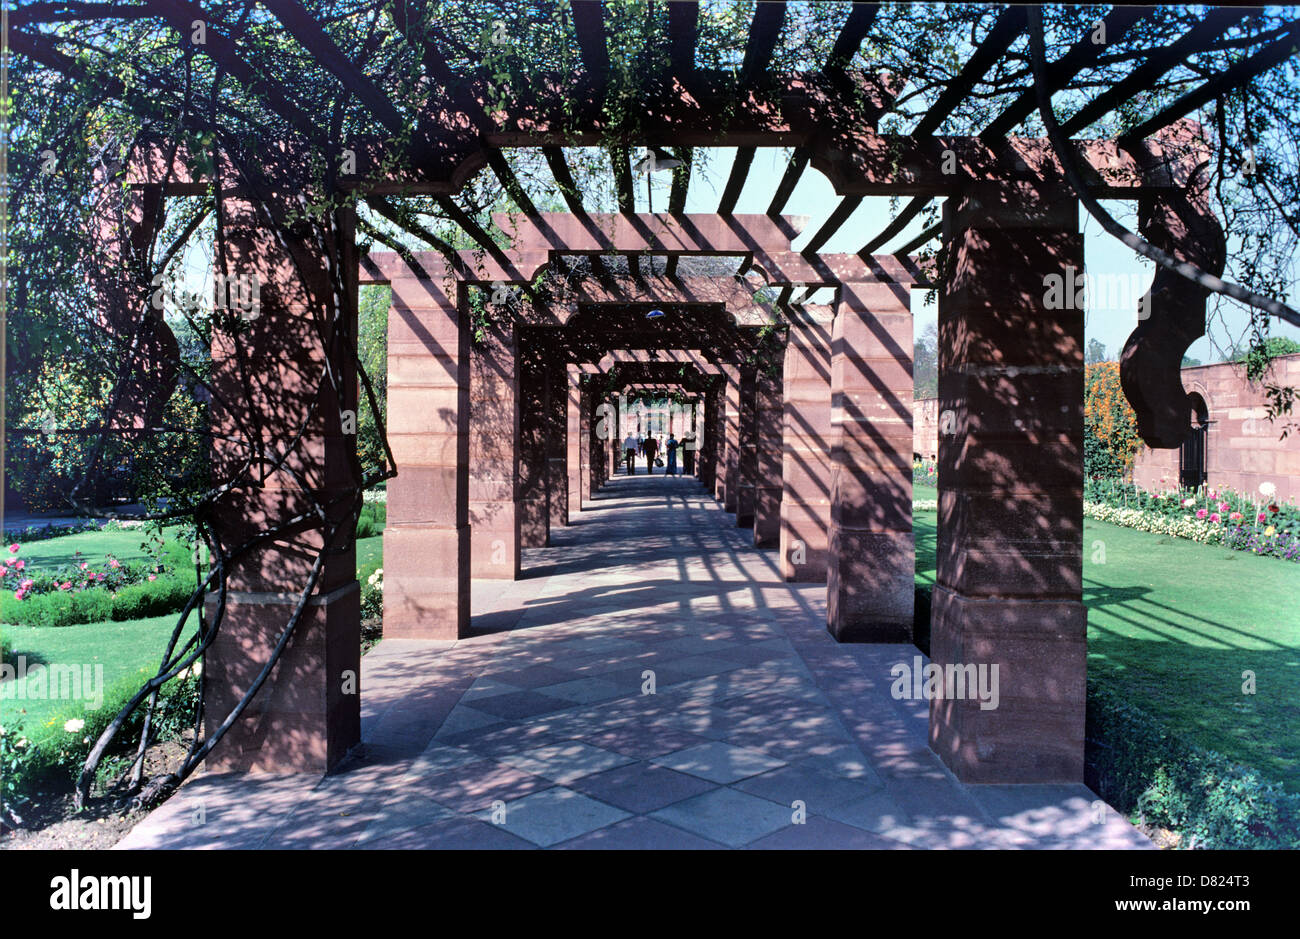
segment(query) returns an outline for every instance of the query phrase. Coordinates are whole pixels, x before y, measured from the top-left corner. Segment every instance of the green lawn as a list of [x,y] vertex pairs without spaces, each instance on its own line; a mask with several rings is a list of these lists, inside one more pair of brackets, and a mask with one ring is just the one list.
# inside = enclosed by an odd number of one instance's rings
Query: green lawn
[[356,543],[356,566],[359,571],[368,565],[382,563],[382,534],[367,538],[358,539]]
[[[110,531],[85,532],[53,538],[22,545],[16,557],[24,559],[29,566],[45,570],[54,570],[63,565],[73,563],[75,552],[81,551],[81,559],[95,563],[102,562],[106,556],[111,554],[120,561],[144,559],[146,555],[141,546],[147,540],[144,529]],[[14,556],[5,551],[4,557]]]
[[[103,665],[103,691],[110,688],[117,682],[133,674],[143,681],[157,666],[178,615],[174,614],[132,621],[99,623],[55,628],[41,628],[5,625],[0,628],[12,642],[15,656],[26,655],[28,668],[37,662],[47,665],[54,664]],[[0,723],[6,723],[21,714],[26,735],[34,741],[55,730],[57,716],[70,716],[77,708],[76,702],[64,700],[22,700],[15,698],[0,701]]]
[[[1085,519],[1084,600],[1088,608],[1089,677],[1123,693],[1134,704],[1163,719],[1178,736],[1250,765],[1296,792],[1300,787],[1300,565],[1115,526]],[[918,584],[932,584],[934,579],[936,512],[917,512],[915,518]],[[1243,671],[1255,672],[1257,694],[1242,694]],[[1105,548],[1105,563],[1094,562],[1101,543]]]

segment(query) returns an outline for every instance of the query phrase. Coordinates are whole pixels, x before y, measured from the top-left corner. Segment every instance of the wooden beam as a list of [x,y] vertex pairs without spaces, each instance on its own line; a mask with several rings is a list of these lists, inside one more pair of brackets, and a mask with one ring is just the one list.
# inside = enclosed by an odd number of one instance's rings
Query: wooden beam
[[810,151],[808,147],[800,147],[795,149],[775,192],[766,214],[775,217],[780,215],[798,182],[809,161]]
[[1197,88],[1179,98],[1119,138],[1120,145],[1126,148],[1154,134],[1174,121],[1209,102],[1218,96],[1241,86],[1254,77],[1280,64],[1297,53],[1297,45],[1300,41],[1300,21],[1295,21],[1283,36],[1248,58],[1234,64]]
[[610,65],[602,6],[601,0],[572,0],[571,5],[573,13],[574,25],[581,58],[585,69],[597,86],[603,89],[607,83]]
[[386,94],[366,76],[364,72],[345,56],[316,19],[296,0],[262,0],[264,4],[319,64],[334,75],[390,133],[400,134],[408,123]]
[[562,148],[557,146],[548,146],[542,148],[553,176],[567,205],[572,212],[579,215],[585,215],[586,211],[576,184],[563,153]]
[[1025,7],[1013,6],[1004,11],[963,67],[957,77],[949,84],[923,116],[913,132],[914,136],[928,136],[934,133],[957,105],[968,96],[972,89],[1018,37],[1024,34],[1026,27]]
[[879,13],[879,3],[855,2],[849,16],[841,29],[824,70],[827,73],[842,77],[851,61],[869,32]]
[[750,29],[739,78],[741,87],[755,85],[766,70],[783,26],[787,8],[787,3],[770,1],[757,3]]
[[677,158],[682,161],[682,165],[673,169],[673,178],[669,201],[669,214],[681,214],[685,212],[686,199],[692,171],[693,147],[678,147],[676,151]]
[[668,26],[670,46],[670,61],[673,73],[684,80],[694,72],[694,57],[698,31],[698,4],[683,2],[668,2]]
[[[1061,90],[1080,71],[1095,62],[1102,52],[1123,38],[1130,28],[1151,14],[1151,8],[1116,6],[1101,21],[1105,29],[1106,43],[1093,43],[1090,33],[1074,44],[1063,57],[1050,65],[1047,70],[1049,94]],[[978,136],[987,143],[1005,136],[1037,108],[1036,90],[1032,84]]]
[[861,204],[863,200],[863,196],[852,196],[844,198],[828,218],[822,227],[802,250],[802,254],[815,254],[827,242],[849,217]]
[[738,148],[718,209],[719,214],[728,215],[733,213],[756,152],[756,148],[751,146],[743,146]]
[[610,153],[616,189],[618,206],[621,212],[630,213],[634,211],[635,205],[630,157],[630,150],[625,146],[616,146],[610,149]]
[[1123,79],[1109,87],[1062,125],[1062,131],[1065,136],[1071,136],[1083,130],[1140,92],[1152,88],[1157,80],[1191,54],[1203,49],[1206,44],[1223,35],[1238,22],[1251,15],[1250,9],[1226,7],[1210,10],[1202,21],[1169,46],[1152,51],[1146,60]]

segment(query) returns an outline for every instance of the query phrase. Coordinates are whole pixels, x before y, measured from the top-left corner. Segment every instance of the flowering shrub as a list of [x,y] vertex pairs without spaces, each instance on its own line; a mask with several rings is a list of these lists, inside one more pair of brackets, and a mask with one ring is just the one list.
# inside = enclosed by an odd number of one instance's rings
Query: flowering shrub
[[110,555],[100,562],[85,561],[78,551],[73,562],[52,571],[35,571],[19,556],[21,545],[11,544],[0,564],[0,621],[18,625],[53,627],[112,620],[126,620],[180,611],[195,588],[194,575],[188,571],[189,551],[183,542],[164,543],[160,535],[154,535],[146,545],[152,557],[146,561],[122,563]]
[[937,487],[937,461],[921,459],[913,462],[913,484]]
[[1088,475],[1121,476],[1129,473],[1142,442],[1138,433],[1136,416],[1121,389],[1119,362],[1101,362],[1085,365],[1084,438],[1084,470]]
[[362,619],[382,617],[383,605],[383,568],[377,568],[362,580],[360,603]]
[[1131,528],[1169,535],[1287,560],[1300,561],[1300,509],[1293,505],[1257,499],[1233,491],[1204,487],[1193,492],[1173,489],[1157,493],[1146,492],[1120,480],[1091,478],[1085,482],[1084,512],[1087,517]]
[[70,524],[47,524],[43,526],[30,525],[20,529],[8,529],[3,532],[3,539],[5,543],[30,543],[71,534],[76,534],[100,529],[100,523],[93,519],[88,519]]
[[[123,677],[107,691],[103,707],[90,711],[80,702],[25,733],[21,716],[7,717],[0,731],[0,813],[11,821],[19,820],[38,789],[68,790],[75,781],[91,748],[102,732],[139,688],[141,676]],[[192,726],[198,702],[199,668],[198,663],[166,683],[160,691],[158,704],[151,727],[156,740],[163,741],[177,738]],[[101,768],[100,783],[112,772],[111,766],[128,767],[133,749],[132,739],[138,737],[144,712],[143,707],[130,716],[114,747],[125,757],[125,762],[106,762]]]
[[937,500],[914,500],[912,504],[913,512],[924,511],[937,511],[938,505]]

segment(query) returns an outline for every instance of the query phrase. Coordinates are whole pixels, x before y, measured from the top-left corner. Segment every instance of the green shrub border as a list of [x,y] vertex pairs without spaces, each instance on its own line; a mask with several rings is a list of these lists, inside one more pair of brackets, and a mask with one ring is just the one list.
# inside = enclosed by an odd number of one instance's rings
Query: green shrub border
[[1158,719],[1124,700],[1119,693],[1092,682],[1088,683],[1085,758],[1085,782],[1114,808],[1150,824],[1166,827],[1192,840],[1190,846],[1219,849],[1250,848],[1300,848],[1300,795],[1286,792],[1279,783],[1266,781],[1253,768],[1233,762],[1221,754],[1193,745],[1167,732]]
[[[1106,802],[1131,818],[1178,832],[1194,847],[1225,849],[1300,849],[1300,795],[1285,791],[1280,783],[1265,781],[1255,769],[1232,761],[1222,754],[1190,744],[1168,732],[1159,719],[1124,700],[1120,693],[1092,681],[1088,682],[1085,746],[1085,783]],[[915,592],[914,642],[926,655],[930,654],[931,586],[918,585]]]

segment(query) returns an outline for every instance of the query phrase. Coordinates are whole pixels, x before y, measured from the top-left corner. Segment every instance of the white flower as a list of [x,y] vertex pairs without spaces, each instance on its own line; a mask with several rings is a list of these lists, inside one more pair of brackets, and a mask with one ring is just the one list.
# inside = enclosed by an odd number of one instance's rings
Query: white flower
[[17,740],[14,745],[16,749],[21,749],[26,747],[28,743],[27,738],[23,737]]
[[70,719],[64,723],[64,732],[73,733],[81,731],[85,725],[85,721],[82,719]]
[[1276,491],[1276,486],[1271,482],[1265,481],[1258,486],[1260,493],[1267,497],[1272,497]]

